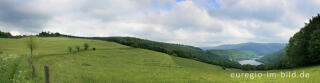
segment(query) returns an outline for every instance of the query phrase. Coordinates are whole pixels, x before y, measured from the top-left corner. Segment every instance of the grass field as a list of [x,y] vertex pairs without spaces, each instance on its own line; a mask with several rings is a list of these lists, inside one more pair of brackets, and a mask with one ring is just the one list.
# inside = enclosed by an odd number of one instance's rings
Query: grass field
[[[0,50],[2,51],[0,63],[1,63],[0,80],[2,82],[27,83],[44,83],[44,65],[49,66],[50,72],[50,81],[53,83],[128,83],[201,83],[253,83],[261,82],[266,83],[281,83],[285,82],[292,83],[320,83],[320,66],[307,67],[294,69],[284,70],[256,71],[243,71],[236,69],[229,69],[223,70],[221,67],[200,62],[193,60],[170,56],[166,54],[148,50],[129,47],[115,43],[96,40],[81,39],[73,38],[54,37],[50,38],[39,38],[38,47],[35,51],[35,55],[33,61],[36,68],[36,77],[31,77],[31,69],[28,64],[26,58],[29,54],[29,51],[26,46],[25,39],[10,39],[0,38]],[[282,77],[268,78],[265,76],[267,72],[280,73],[281,71],[286,72],[303,72],[310,73],[310,78],[280,78]],[[246,78],[231,78],[230,73],[253,73],[251,72],[263,73],[263,77],[254,79]],[[88,43],[90,47],[94,47],[98,50],[80,51],[81,52],[68,53],[68,47],[83,46],[84,43]]]

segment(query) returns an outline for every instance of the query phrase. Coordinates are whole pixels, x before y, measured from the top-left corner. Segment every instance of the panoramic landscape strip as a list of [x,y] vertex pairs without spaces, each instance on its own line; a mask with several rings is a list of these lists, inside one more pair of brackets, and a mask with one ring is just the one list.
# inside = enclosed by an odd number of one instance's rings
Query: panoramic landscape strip
[[207,0],[0,0],[0,83],[320,83],[320,0]]

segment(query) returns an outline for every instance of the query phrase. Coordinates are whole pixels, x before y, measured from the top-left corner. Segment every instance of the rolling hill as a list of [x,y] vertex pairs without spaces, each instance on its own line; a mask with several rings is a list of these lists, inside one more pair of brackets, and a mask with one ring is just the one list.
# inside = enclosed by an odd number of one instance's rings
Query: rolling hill
[[209,49],[232,49],[245,50],[253,52],[260,56],[264,56],[275,52],[279,50],[284,48],[286,44],[278,43],[243,43],[239,44],[230,44],[222,45],[214,47],[200,47],[200,48],[208,50]]
[[137,38],[133,37],[91,37],[93,38],[88,38],[90,39],[107,41],[112,42],[120,43],[120,44],[132,47],[146,49],[155,51],[165,53],[169,55],[185,58],[191,59],[207,63],[215,65],[217,65],[229,68],[236,68],[240,69],[241,67],[241,66],[238,62],[229,60],[229,57],[224,56],[220,56],[212,52],[209,52],[201,49],[197,47],[187,45],[175,44],[160,42],[144,39]]
[[285,49],[282,49],[276,52],[262,57],[258,59],[257,60],[257,61],[262,62],[266,64],[272,64],[276,62],[282,58],[285,57]]
[[250,59],[253,58],[259,58],[257,57],[259,56],[254,53],[250,51],[241,50],[233,49],[222,50],[216,49],[212,49],[210,50],[206,50],[209,52],[219,55],[223,57],[227,57],[231,60],[237,61]]
[[[24,38],[17,39],[5,38],[0,38],[0,48],[3,52],[0,57],[1,68],[0,73],[0,79],[1,83],[44,83],[44,70],[43,68],[46,64],[50,70],[50,81],[53,83],[104,83],[108,82],[115,83],[179,83],[244,83],[273,82],[281,83],[285,82],[296,83],[315,83],[320,82],[318,78],[320,75],[320,66],[307,67],[294,69],[261,71],[243,71],[236,69],[228,68],[225,70],[219,66],[209,64],[190,59],[183,58],[172,56],[159,52],[138,48],[134,48],[111,42],[78,38],[54,37],[47,37],[43,38],[39,38],[38,47],[34,52],[34,62],[36,70],[36,76],[32,78],[30,67],[27,62],[27,57],[30,53],[26,47]],[[229,74],[236,73],[261,73],[265,76],[268,72],[279,73],[284,72],[302,72],[310,73],[310,78],[279,78],[281,77],[270,78],[264,77],[251,79],[249,78],[231,78]],[[92,50],[68,53],[68,47],[82,46],[84,43],[88,43],[91,48],[96,48],[96,51]]]

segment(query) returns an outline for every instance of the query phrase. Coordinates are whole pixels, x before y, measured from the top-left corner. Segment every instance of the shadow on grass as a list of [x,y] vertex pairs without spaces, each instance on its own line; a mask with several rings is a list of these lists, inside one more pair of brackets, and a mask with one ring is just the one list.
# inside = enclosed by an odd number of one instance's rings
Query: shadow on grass
[[90,50],[76,52],[68,53],[69,52],[62,53],[48,54],[42,54],[33,56],[33,58],[35,61],[40,59],[44,57],[53,56],[63,55],[74,54],[84,52],[89,52],[87,51],[93,52],[94,51],[109,50],[131,50],[136,49],[138,48],[127,47],[125,48],[109,48],[99,49],[99,48],[95,50],[90,49]]
[[[112,50],[116,49],[121,50],[129,50],[136,49],[138,48],[129,47],[125,47],[127,48],[121,47],[123,48],[110,48],[98,49],[95,50]],[[93,50],[92,49],[92,51],[93,51]]]
[[50,54],[38,55],[34,56],[33,59],[34,60],[36,61],[42,59],[40,58],[51,56],[64,55],[71,54],[69,53],[58,53],[56,54]]

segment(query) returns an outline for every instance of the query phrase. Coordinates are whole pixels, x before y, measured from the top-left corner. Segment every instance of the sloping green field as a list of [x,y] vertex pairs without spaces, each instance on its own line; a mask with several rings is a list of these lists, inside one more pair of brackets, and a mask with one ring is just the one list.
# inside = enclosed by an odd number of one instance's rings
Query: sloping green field
[[[271,78],[264,76],[260,78],[256,78],[252,79],[248,78],[231,78],[230,73],[247,73],[254,72],[266,74],[267,72],[278,73],[280,74],[281,70],[261,71],[243,71],[235,69],[229,69],[223,70],[221,67],[200,62],[193,60],[175,57],[162,53],[148,50],[129,47],[115,43],[96,40],[81,39],[73,38],[54,37],[50,38],[39,38],[38,47],[35,51],[35,55],[33,61],[36,68],[36,77],[31,77],[31,69],[28,64],[26,56],[30,54],[25,44],[25,39],[8,39],[0,38],[0,50],[4,52],[1,55],[1,69],[0,73],[2,73],[0,79],[1,82],[34,83],[44,83],[44,65],[49,66],[50,74],[50,81],[53,83],[240,83],[238,82],[247,83],[249,82],[254,83],[258,82],[275,83],[273,82],[281,83],[285,82],[296,83],[320,83],[320,66],[309,67],[296,69],[284,70],[281,71],[299,72],[303,71],[310,74],[309,78],[283,78],[279,77]],[[68,52],[68,47],[83,46],[84,43],[88,43],[92,49],[94,46],[97,50],[95,51],[91,50],[71,53]]]

